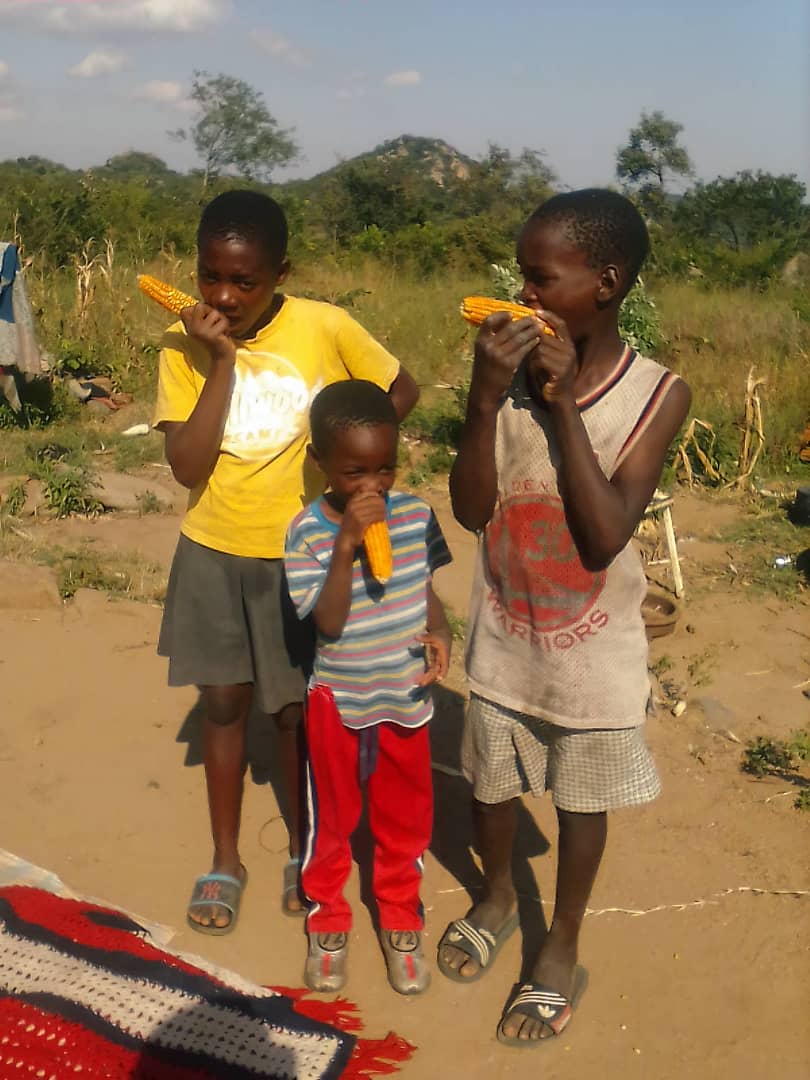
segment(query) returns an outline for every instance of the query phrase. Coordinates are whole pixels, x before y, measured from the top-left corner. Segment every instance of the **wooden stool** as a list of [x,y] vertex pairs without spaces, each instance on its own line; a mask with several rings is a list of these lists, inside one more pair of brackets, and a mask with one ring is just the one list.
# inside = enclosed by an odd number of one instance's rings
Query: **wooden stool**
[[672,518],[672,511],[673,497],[656,489],[652,499],[645,510],[644,517],[663,521],[668,555],[667,559],[660,561],[670,565],[673,579],[675,595],[679,598],[684,594],[684,587],[677,545]]

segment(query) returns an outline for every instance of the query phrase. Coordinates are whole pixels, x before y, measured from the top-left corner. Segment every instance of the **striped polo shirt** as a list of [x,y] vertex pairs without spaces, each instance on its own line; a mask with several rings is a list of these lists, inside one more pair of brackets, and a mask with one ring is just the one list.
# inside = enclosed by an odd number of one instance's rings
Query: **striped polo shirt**
[[[354,562],[350,611],[342,634],[335,640],[319,634],[312,682],[330,687],[345,726],[358,729],[389,721],[413,729],[429,721],[433,708],[429,689],[415,684],[425,670],[424,647],[414,639],[426,631],[427,587],[434,571],[452,559],[432,509],[412,493],[390,491],[387,497],[387,520],[393,552],[393,574],[384,586],[371,576],[363,548],[358,548]],[[317,500],[294,518],[286,538],[285,565],[290,594],[301,619],[313,610],[327,575],[339,526],[324,516],[322,499]]]

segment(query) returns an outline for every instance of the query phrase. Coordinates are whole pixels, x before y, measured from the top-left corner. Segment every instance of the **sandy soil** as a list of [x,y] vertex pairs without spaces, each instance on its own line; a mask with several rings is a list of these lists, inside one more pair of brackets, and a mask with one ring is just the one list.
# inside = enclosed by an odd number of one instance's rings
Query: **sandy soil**
[[[810,678],[810,621],[807,609],[728,584],[726,546],[718,542],[717,529],[739,512],[737,506],[683,495],[675,506],[688,592],[686,612],[675,633],[654,643],[652,660],[666,656],[670,669],[661,677],[686,691],[688,709],[677,720],[662,706],[648,732],[665,784],[663,797],[648,808],[613,815],[608,848],[583,935],[582,960],[590,970],[590,988],[564,1037],[535,1051],[507,1051],[494,1040],[496,1021],[521,967],[521,939],[515,936],[485,979],[465,988],[435,975],[432,989],[420,1000],[403,1000],[390,991],[356,874],[349,889],[357,915],[347,996],[359,1002],[370,1036],[394,1029],[420,1048],[402,1078],[542,1076],[546,1078],[675,1080],[723,1077],[798,1080],[810,1074],[808,814],[793,809],[794,785],[786,779],[754,780],[739,770],[743,742],[758,734],[781,736],[810,722],[810,703],[797,687]],[[238,929],[230,938],[208,939],[185,928],[184,907],[194,876],[208,868],[207,813],[195,734],[195,691],[166,688],[164,662],[155,656],[160,609],[83,590],[65,606],[34,589],[0,603],[0,845],[60,874],[70,886],[178,928],[175,943],[266,984],[300,986],[304,952],[302,925],[279,914],[284,835],[275,794],[272,739],[255,734],[244,816],[243,857],[252,874]],[[464,913],[481,882],[470,846],[468,786],[451,772],[457,767],[464,687],[458,655],[434,721],[437,803],[435,842],[427,861],[424,894],[431,952],[448,920]],[[549,801],[526,802],[515,869],[522,897],[524,952],[534,949],[553,895],[557,827]],[[99,549],[136,550],[167,567],[180,523],[175,515],[121,516],[40,525],[37,535],[63,544],[83,538]],[[458,615],[465,610],[475,543],[452,523],[442,491],[431,493],[457,559],[436,584]]]

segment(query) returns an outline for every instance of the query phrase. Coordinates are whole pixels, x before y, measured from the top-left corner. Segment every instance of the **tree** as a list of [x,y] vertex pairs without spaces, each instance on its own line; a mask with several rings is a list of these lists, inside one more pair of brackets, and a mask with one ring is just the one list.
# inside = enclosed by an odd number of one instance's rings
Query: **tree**
[[763,243],[777,242],[786,248],[786,257],[793,253],[808,232],[808,211],[805,205],[806,187],[793,175],[774,175],[759,171],[755,173],[745,170],[730,178],[718,178],[710,183],[699,183],[680,200],[675,216],[676,224],[684,234],[696,240],[720,243],[738,252]]
[[224,74],[213,75],[204,71],[194,71],[190,98],[197,107],[198,119],[188,128],[169,132],[171,137],[181,140],[190,140],[203,163],[203,187],[211,178],[228,171],[249,180],[267,180],[274,169],[288,164],[298,156],[298,149],[291,136],[291,131],[282,129],[267,108],[262,94],[244,81]]
[[617,151],[616,172],[627,188],[638,193],[641,202],[651,211],[662,210],[667,183],[674,177],[690,177],[694,170],[687,150],[678,144],[678,137],[683,129],[682,125],[665,117],[661,110],[649,114],[643,111],[639,124],[630,131],[628,144]]
[[132,150],[109,158],[103,166],[98,171],[110,176],[115,176],[124,178],[134,176],[149,178],[164,178],[172,173],[166,163],[156,155],[145,152]]
[[693,260],[708,277],[729,284],[750,284],[762,287],[780,276],[786,263],[800,250],[807,250],[810,239],[810,210],[805,203],[806,187],[795,176],[743,171],[733,177],[719,178],[707,184],[699,183],[679,201],[673,216],[673,225],[680,237],[687,242]]

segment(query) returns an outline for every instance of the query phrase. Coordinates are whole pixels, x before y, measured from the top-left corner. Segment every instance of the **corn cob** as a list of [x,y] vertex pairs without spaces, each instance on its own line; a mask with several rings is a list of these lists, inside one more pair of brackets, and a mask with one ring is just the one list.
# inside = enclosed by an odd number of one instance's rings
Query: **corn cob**
[[378,521],[368,526],[364,535],[364,544],[371,574],[381,584],[387,583],[393,573],[393,563],[390,536],[387,525],[385,521]]
[[[460,308],[463,318],[473,325],[478,326],[490,315],[496,312],[505,311],[509,312],[513,320],[521,319],[530,316],[537,317],[535,310],[520,304],[477,296],[469,296],[464,299]],[[544,333],[551,336],[555,336],[553,329],[545,323],[543,329]]]
[[179,315],[185,308],[196,305],[198,301],[189,295],[149,275],[139,275],[137,280],[140,288],[146,295],[174,314]]

